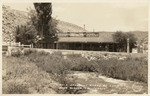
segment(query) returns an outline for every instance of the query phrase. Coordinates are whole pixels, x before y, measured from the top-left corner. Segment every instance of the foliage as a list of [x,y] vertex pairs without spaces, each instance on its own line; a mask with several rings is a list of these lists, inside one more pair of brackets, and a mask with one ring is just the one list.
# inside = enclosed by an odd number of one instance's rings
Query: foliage
[[[66,87],[66,89],[61,89],[57,88],[55,89],[57,93],[62,94],[62,93],[65,94],[80,94],[86,92],[86,90],[76,89],[69,89],[73,87],[74,87],[74,88],[78,86],[72,86],[72,84],[75,84],[74,80],[70,80],[67,75],[71,69],[72,67],[71,61],[72,63],[72,61],[68,59],[64,59],[64,56],[59,52],[55,52],[52,54],[46,54],[43,52],[45,51],[40,51],[38,52],[37,53],[36,58],[34,53],[29,56],[29,61],[34,62],[35,62],[38,67],[47,72],[50,73],[54,80],[58,82],[63,86],[60,87]],[[44,54],[40,54],[43,53],[44,53]]]
[[40,51],[32,52],[29,51],[28,57],[30,57],[27,59],[31,62],[34,62],[36,65],[37,66],[43,70],[44,70],[49,73],[53,74],[54,77],[60,82],[62,82],[58,80],[64,80],[58,78],[62,78],[63,75],[65,77],[68,72],[72,70],[75,71],[84,71],[93,72],[97,72],[100,74],[111,77],[120,79],[137,81],[146,82],[147,84],[147,78],[148,72],[147,68],[148,64],[147,59],[145,59],[145,57],[138,58],[140,57],[133,58],[132,56],[127,56],[127,58],[123,60],[118,60],[118,58],[110,58],[109,60],[104,58],[91,60],[89,62],[85,57],[81,57],[81,55],[74,55],[76,54],[70,55],[65,55],[65,56],[59,52],[55,52],[51,54],[48,53],[44,51]]
[[29,94],[29,91],[27,87],[21,84],[19,84],[16,82],[11,82],[9,83],[5,86],[4,86],[3,90],[3,94]]
[[23,44],[27,45],[31,44],[35,44],[37,41],[37,32],[33,25],[28,24],[26,25],[22,25],[17,27],[16,32],[16,42],[21,42]]
[[56,34],[60,31],[57,27],[58,21],[57,19],[53,18],[52,19],[50,23],[49,21],[49,26],[50,26],[48,35],[44,36],[43,41],[48,42],[54,43],[53,42],[58,40],[58,38]]
[[[98,65],[97,70],[99,73],[104,75],[107,76],[119,79],[128,80],[135,81],[139,81],[147,83],[147,81],[148,71],[146,71],[147,69],[147,63],[143,61],[141,62],[142,61],[138,61],[134,59],[130,59],[122,61],[116,60],[117,59],[113,59],[111,60],[103,60],[97,61]],[[142,69],[144,68],[145,70]]]
[[28,49],[24,49],[24,52],[23,52],[25,56],[27,56],[33,53],[36,53],[37,51],[38,50]]
[[129,42],[130,50],[130,52],[132,48],[135,47],[136,42],[136,38],[135,38],[134,34],[130,33],[124,33],[120,31],[118,31],[113,35],[113,39],[118,43],[117,48],[118,46],[119,51],[126,51],[127,49],[126,50],[127,42],[128,37],[129,38]]
[[[100,74],[111,77],[120,79],[136,81],[146,82],[147,84],[147,77],[148,73],[147,70],[148,62],[144,59],[146,58],[134,58],[130,56],[126,57],[128,58],[124,60],[119,60],[116,58],[110,58],[109,60],[103,59],[97,60],[93,60],[89,61],[85,58],[80,55],[74,55],[76,54],[70,55],[66,55],[67,58],[65,60],[63,55],[59,53],[52,53],[54,54],[40,55],[40,59],[38,55],[35,57],[32,56],[33,54],[31,56],[36,62],[37,66],[41,67],[42,69],[47,71],[48,72],[56,75],[56,73],[58,77],[56,78],[60,78],[70,70],[77,71],[84,71],[93,72],[97,72]],[[35,59],[36,58],[38,59]]]
[[46,42],[50,42],[52,43],[58,39],[56,35],[55,35],[57,32],[58,31],[56,27],[57,23],[57,20],[51,18],[53,17],[51,17],[52,11],[52,4],[50,3],[34,3],[34,7],[35,7],[37,13],[38,21],[36,25],[36,27],[39,33],[42,38],[42,40]]
[[27,14],[28,18],[27,24],[26,22],[24,25],[18,25],[16,28],[16,42],[21,42],[23,44],[28,44],[26,45],[30,44],[34,44],[35,45],[39,40],[38,31],[37,27],[38,29],[38,19],[36,11],[30,8],[29,10],[28,8],[28,16]]
[[[72,55],[65,55],[66,57],[65,59],[64,56],[61,52],[55,52],[51,54],[48,53],[44,51],[36,51],[32,49],[27,49],[23,57],[23,55],[16,58],[17,57],[4,57],[3,64],[5,64],[5,67],[7,71],[5,76],[3,76],[3,84],[7,85],[11,82],[20,82],[18,83],[13,83],[16,84],[22,84],[20,87],[20,85],[16,85],[14,86],[19,86],[20,90],[24,88],[30,91],[29,93],[34,93],[32,92],[39,93],[48,93],[52,91],[52,89],[56,91],[57,93],[70,94],[76,94],[81,93],[79,94],[86,92],[86,90],[72,89],[70,89],[71,85],[72,87],[76,87],[78,86],[72,86],[72,83],[73,84],[77,84],[74,82],[76,78],[73,78],[68,74],[72,71],[80,71],[95,72],[101,75],[119,79],[135,81],[147,83],[148,81],[148,62],[149,61],[145,60],[145,57],[137,58],[132,58],[132,56],[128,56],[128,58],[124,60],[119,60],[115,58],[111,58],[108,60],[105,59],[95,60],[88,61],[88,60],[80,55],[70,54]],[[56,83],[53,81],[59,82],[59,84],[62,84],[62,87],[68,87],[64,90],[63,88],[63,90],[59,89],[60,86],[52,85]],[[4,93],[11,93],[10,91],[6,92],[4,92],[5,91],[9,90],[8,86],[4,87],[3,88],[3,94]],[[16,87],[11,86],[10,89],[18,90],[18,87],[15,88],[17,89],[13,89]]]
[[49,94],[56,93],[52,88],[53,86],[57,86],[57,83],[51,79],[51,76],[46,72],[37,67],[35,63],[31,62],[28,60],[28,56],[22,56],[15,58],[17,57],[10,57],[3,56],[3,66],[3,70],[6,70],[6,75],[3,76],[3,81],[2,85],[4,95],[5,94],[32,94],[42,94],[46,93]]
[[21,49],[22,48],[12,48],[11,51],[11,56],[18,57],[20,57],[23,53]]
[[37,30],[42,32],[42,36],[43,34],[44,36],[48,34],[48,30],[49,28],[48,24],[51,19],[52,9],[52,4],[50,3],[34,3],[34,6],[37,12],[38,17],[39,19],[38,20],[38,24],[39,30]]
[[130,49],[134,47],[135,47],[135,46],[137,39],[134,34],[130,33],[126,33],[126,37],[130,39],[129,40]]
[[[30,20],[30,24],[34,25],[35,28],[38,32],[38,26],[39,28],[38,23],[38,19],[37,12],[33,9],[29,8],[27,9],[28,11],[28,19]],[[38,35],[40,34],[38,33],[37,33]]]
[[134,58],[130,56],[126,57],[128,58],[124,60],[119,60],[116,58],[111,58],[108,60],[105,59],[95,60],[88,61],[84,58],[83,57],[79,57],[79,55],[73,57],[73,54],[71,58],[71,56],[68,56],[69,60],[70,58],[72,62],[71,64],[72,68],[71,70],[77,71],[81,71],[96,72],[103,75],[110,77],[116,78],[119,79],[135,81],[138,81],[147,83],[148,81],[148,64],[147,60],[143,57],[139,58]]
[[2,32],[3,36],[2,37],[4,42],[15,42],[16,38],[15,39],[16,32],[16,28],[18,25],[22,25],[26,24],[26,23],[28,20],[26,14],[26,12],[24,12],[17,10],[11,9],[11,7],[4,4],[3,3],[2,12],[3,12],[2,17],[2,26],[3,24],[2,28]]
[[70,59],[72,60],[72,70],[77,71],[83,71],[94,72],[98,71],[96,70],[97,64],[96,63],[92,61],[89,61],[85,58],[81,57],[78,57]]
[[[32,9],[28,9],[29,13],[28,11],[28,20],[27,24],[17,26],[16,31],[16,42],[21,42],[23,44],[34,44],[35,48],[36,46],[38,47],[37,43],[38,43],[39,40],[41,40],[48,43],[53,43],[53,42],[58,40],[57,35],[56,37],[56,33],[60,30],[57,29],[57,24],[58,20],[51,18],[51,13],[49,13],[52,10],[50,9],[51,5],[47,5],[49,3],[46,3],[46,7],[44,2],[44,6],[39,8],[48,8],[48,9],[44,10],[46,9],[40,9],[36,7],[37,10],[36,11]],[[41,34],[41,32],[46,32],[43,34]],[[42,11],[39,12],[39,10],[42,10]],[[46,10],[48,10],[49,9],[49,12],[47,11]],[[41,7],[43,4],[42,2]],[[44,13],[39,13],[41,12],[42,12]]]

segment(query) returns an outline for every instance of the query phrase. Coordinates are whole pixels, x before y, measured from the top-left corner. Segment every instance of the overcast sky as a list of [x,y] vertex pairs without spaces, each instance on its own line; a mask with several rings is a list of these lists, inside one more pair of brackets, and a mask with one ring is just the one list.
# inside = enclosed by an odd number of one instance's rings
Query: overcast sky
[[[91,3],[87,3],[83,2],[85,3],[52,3],[52,7],[53,11],[52,16],[56,18],[57,19],[72,23],[80,26],[83,27],[84,23],[88,31],[93,31],[93,29],[96,31],[115,31],[119,30],[126,31],[137,31],[135,30],[143,31],[147,31],[148,29],[148,4],[146,3],[136,3],[130,2],[126,3],[116,2],[107,3],[103,2]],[[32,3],[9,3],[5,3],[5,5],[9,5],[12,9],[22,10],[23,11],[27,11],[26,9],[30,7],[33,8],[34,8]]]

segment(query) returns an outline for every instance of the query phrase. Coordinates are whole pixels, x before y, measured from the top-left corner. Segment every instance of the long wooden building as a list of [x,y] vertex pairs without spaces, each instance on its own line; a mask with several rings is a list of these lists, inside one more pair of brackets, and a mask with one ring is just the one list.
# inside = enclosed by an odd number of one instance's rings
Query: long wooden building
[[113,34],[115,33],[97,32],[68,32],[66,33],[59,33],[58,35],[58,39],[59,37],[58,41],[55,42],[54,48],[57,49],[75,50],[80,50],[97,51],[106,51],[113,52],[117,51],[116,48],[117,44],[113,39]]

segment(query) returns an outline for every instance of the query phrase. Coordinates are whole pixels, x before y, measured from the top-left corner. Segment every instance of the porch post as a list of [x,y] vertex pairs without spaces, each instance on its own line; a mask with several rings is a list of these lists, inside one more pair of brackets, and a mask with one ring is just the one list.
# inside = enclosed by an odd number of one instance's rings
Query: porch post
[[56,45],[56,49],[60,48],[59,47],[59,42],[57,42]]
[[81,43],[81,50],[83,50],[83,43]]
[[114,42],[113,44],[113,53],[114,51]]
[[88,50],[92,50],[92,46],[90,42],[90,49]]
[[127,40],[127,53],[130,53],[129,42],[129,37]]

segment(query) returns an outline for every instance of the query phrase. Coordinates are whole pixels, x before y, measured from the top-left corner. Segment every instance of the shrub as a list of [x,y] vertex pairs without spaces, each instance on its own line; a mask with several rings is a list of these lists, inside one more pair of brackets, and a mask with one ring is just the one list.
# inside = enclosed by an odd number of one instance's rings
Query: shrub
[[68,54],[67,57],[71,58],[69,59],[74,59],[82,56],[79,54]]
[[19,48],[12,48],[11,51],[11,56],[18,57],[22,55],[23,53],[21,49]]
[[71,70],[76,71],[83,71],[94,72],[98,72],[98,73],[106,76],[115,78],[120,79],[127,80],[138,81],[147,83],[148,79],[148,68],[147,70],[148,65],[148,61],[143,58],[132,58],[131,56],[127,56],[127,59],[123,60],[119,60],[116,58],[109,58],[109,60],[102,58],[99,60],[93,60],[89,61],[84,57],[83,57],[80,55],[70,54],[72,55],[66,55],[66,57],[64,60],[64,55],[60,52],[55,52],[51,54],[47,53],[49,52],[42,51],[36,52],[31,52],[29,49],[26,53],[31,55],[28,55],[28,60],[32,62],[35,62],[38,67],[47,72],[51,74],[53,74],[54,77],[57,81],[62,82],[62,77],[67,75],[66,74]]
[[49,53],[44,51],[43,49],[42,51],[38,51],[37,54],[39,56],[44,55],[48,55]]
[[[34,60],[37,60],[35,61],[37,66],[43,70],[51,74],[52,78],[56,81],[63,85],[68,85],[66,86],[61,86],[63,87],[67,87],[66,89],[62,89],[62,90],[58,88],[54,89],[56,92],[62,94],[62,93],[65,94],[77,94],[86,92],[86,90],[84,89],[80,90],[82,89],[70,89],[70,87],[73,87],[74,88],[78,86],[70,86],[76,82],[72,82],[75,80],[71,80],[67,77],[68,71],[70,71],[72,67],[71,65],[72,61],[69,59],[64,59],[62,53],[60,52],[54,52],[53,54],[43,55],[39,56],[39,54],[35,56],[34,57]],[[32,55],[36,55],[35,54],[31,54],[30,57],[33,57]]]
[[29,90],[28,89],[25,85],[19,84],[16,82],[9,82],[11,83],[7,83],[6,87],[5,85],[2,90],[3,90],[3,94],[29,94]]
[[34,49],[24,49],[24,55],[29,55],[33,53],[34,53],[38,52]]
[[116,58],[111,58],[108,60],[105,59],[95,60],[88,61],[88,60],[82,57],[77,55],[78,56],[71,56],[73,57],[69,56],[70,60],[71,58],[72,64],[71,62],[72,66],[71,64],[72,68],[72,70],[79,71],[97,72],[100,74],[110,77],[116,78],[118,79],[129,80],[143,82],[147,83],[148,79],[148,71],[147,66],[148,68],[148,64],[147,60],[146,60],[142,58],[135,58],[135,59],[130,56],[127,56],[127,59],[123,60],[119,60]]
[[33,53],[28,56],[29,57],[28,60],[32,62],[35,62],[37,66],[43,70],[56,76],[56,78],[60,76],[60,75],[64,75],[65,74],[70,70],[71,66],[71,60],[67,59],[66,60],[64,59],[62,54],[59,53],[61,52],[54,52],[53,54],[49,54],[49,53],[42,51],[38,51],[40,52],[36,52],[38,53],[36,54]]
[[[54,93],[53,89],[51,88],[52,84],[57,84],[51,78],[51,77],[45,70],[41,70],[43,69],[37,67],[35,63],[29,61],[29,58],[26,56],[17,57],[4,56],[3,59],[3,64],[6,65],[2,67],[6,70],[6,75],[3,76],[3,93],[10,93],[10,91],[8,90],[14,89],[15,90],[13,86],[23,86],[21,87],[16,87],[19,88],[25,88],[25,90],[29,88],[31,89],[27,90],[30,92],[28,93]],[[12,86],[11,89],[8,88],[11,86]],[[23,94],[22,90],[19,94],[22,92]],[[26,93],[24,92],[24,94],[28,94]],[[18,90],[17,88],[16,90]]]
[[63,74],[70,69],[71,66],[70,65],[71,61],[67,59],[65,60],[63,57],[63,56],[55,54],[50,54],[48,55],[43,58],[44,60],[44,62],[42,63],[38,63],[38,66],[42,68],[48,72],[52,73],[53,74],[60,74],[58,75]]
[[71,62],[72,60],[71,64],[72,68],[71,66],[71,70],[78,71],[83,71],[96,72],[97,70],[96,66],[97,68],[97,63],[96,65],[95,61],[88,61],[87,59],[80,56],[81,57],[78,56],[75,58],[70,57],[69,56],[69,60],[71,58]]
[[[103,60],[97,61],[98,65],[97,69],[98,69],[97,71],[102,74],[106,76],[107,76],[120,79],[127,80],[138,81],[147,83],[148,77],[147,79],[148,73],[149,72],[144,70],[147,70],[147,66],[143,66],[145,65],[140,63],[142,62],[136,61],[134,59],[128,60],[120,60],[110,59],[109,61],[107,60]],[[142,63],[144,63],[143,61]]]

